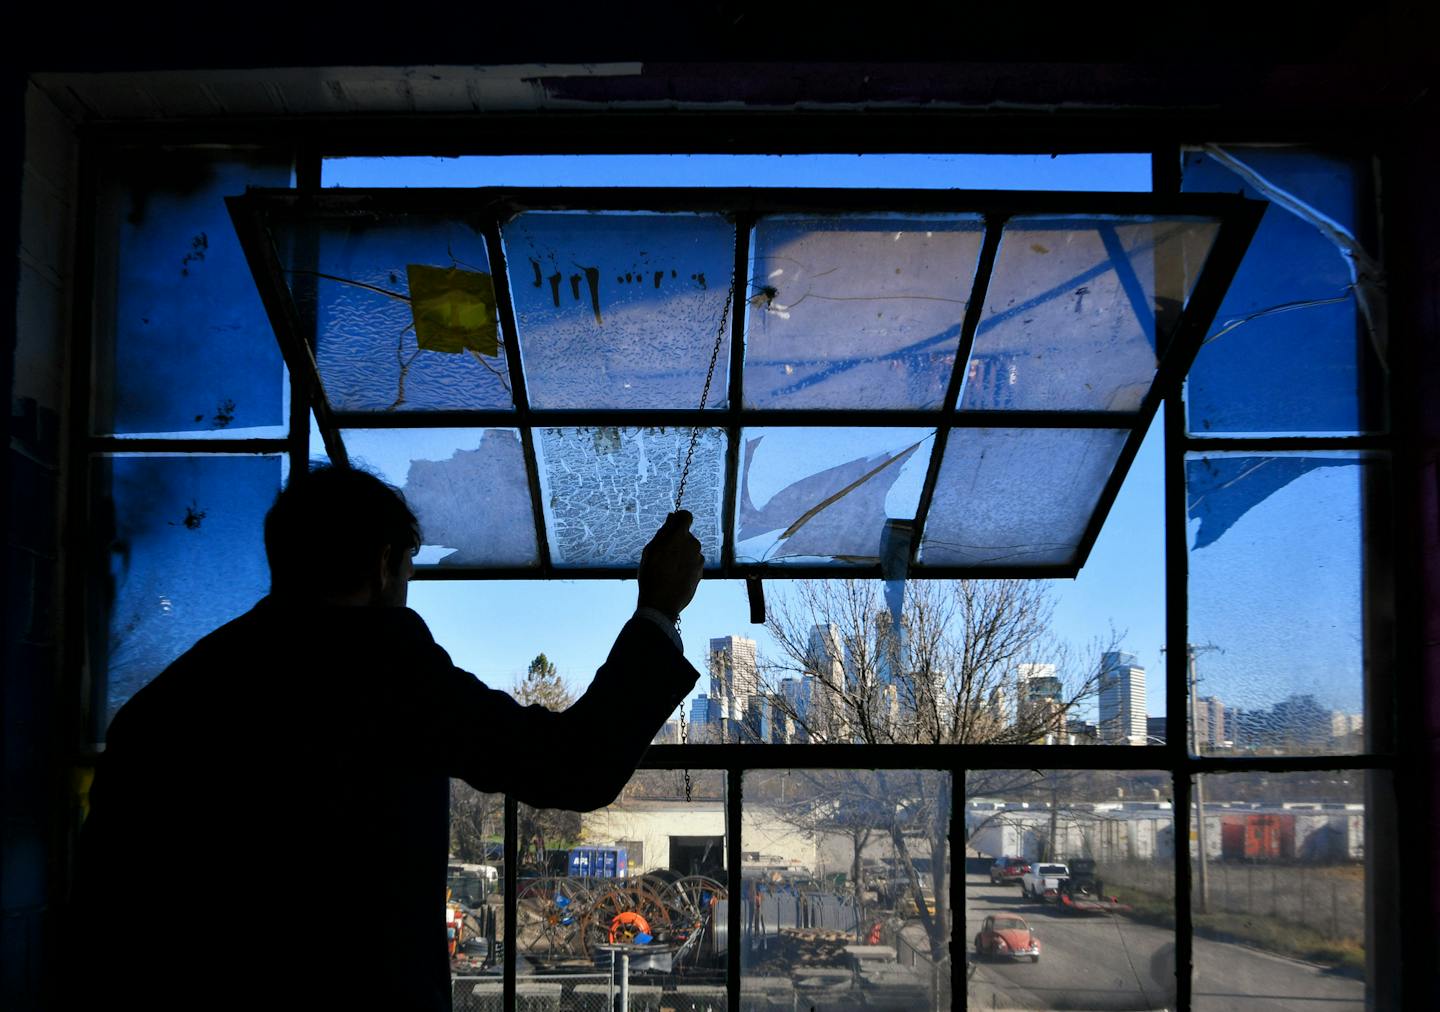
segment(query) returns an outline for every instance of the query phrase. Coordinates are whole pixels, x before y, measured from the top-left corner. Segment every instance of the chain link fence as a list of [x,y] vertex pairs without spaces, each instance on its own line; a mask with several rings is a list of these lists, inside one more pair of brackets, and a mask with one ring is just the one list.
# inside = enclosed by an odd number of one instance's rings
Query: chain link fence
[[[620,1007],[620,987],[608,974],[526,975],[516,981],[516,1012],[613,1012]],[[681,984],[670,990],[651,984],[632,983],[629,988],[629,1012],[726,1012],[728,1006],[724,984]],[[503,981],[495,976],[456,976],[451,979],[453,1012],[503,1012]]]
[[[1250,917],[1266,917],[1306,927],[1331,941],[1363,941],[1365,928],[1364,876],[1358,868],[1346,865],[1261,865],[1211,861],[1208,865],[1208,912],[1241,914]],[[1172,863],[1117,862],[1101,868],[1108,892],[1124,893],[1126,886],[1162,897],[1174,895],[1174,872]],[[1192,884],[1198,895],[1199,884],[1198,866],[1192,866]]]

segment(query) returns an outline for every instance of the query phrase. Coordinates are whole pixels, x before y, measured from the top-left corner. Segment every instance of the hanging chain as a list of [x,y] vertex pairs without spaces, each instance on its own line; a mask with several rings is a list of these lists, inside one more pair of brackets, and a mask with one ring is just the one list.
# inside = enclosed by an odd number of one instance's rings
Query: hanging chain
[[[732,277],[723,305],[717,332],[702,391],[699,408],[703,411],[707,403],[720,351],[723,345],[733,301],[734,281]],[[681,508],[689,471],[702,426],[694,426],[692,430],[687,450],[681,470],[675,502],[676,512]],[[683,769],[685,802],[692,802],[693,782],[689,769]],[[683,700],[680,715],[680,744],[688,744],[688,731]]]
[[[723,305],[720,321],[702,392],[699,408],[703,411],[706,406],[721,348],[724,340],[733,299],[733,279]],[[675,510],[680,510],[691,464],[701,430],[700,425],[692,428],[691,436],[681,472],[675,503]]]

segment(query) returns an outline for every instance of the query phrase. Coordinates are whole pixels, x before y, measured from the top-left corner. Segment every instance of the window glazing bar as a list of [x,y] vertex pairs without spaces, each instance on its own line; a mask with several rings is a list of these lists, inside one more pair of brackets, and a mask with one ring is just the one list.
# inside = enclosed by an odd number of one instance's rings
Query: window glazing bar
[[259,294],[277,339],[291,379],[291,396],[309,405],[313,411],[331,461],[341,466],[348,466],[348,458],[333,415],[325,397],[312,341],[306,339],[306,330],[284,278],[277,254],[267,235],[260,216],[248,212],[247,197],[227,197],[226,203],[247,261],[250,265]]
[[729,570],[734,566],[734,533],[739,481],[739,461],[745,415],[743,411],[743,377],[751,250],[750,236],[754,223],[753,215],[740,214],[735,217],[734,245],[730,305],[730,342],[727,379],[726,410],[727,439],[722,504],[721,553],[722,568]]
[[533,210],[700,212],[749,215],[864,212],[923,213],[970,213],[999,218],[1026,215],[1069,217],[1119,216],[1134,217],[1229,217],[1252,202],[1236,195],[1215,193],[1160,194],[1101,191],[1020,191],[862,188],[608,187],[458,187],[450,188],[338,188],[300,199],[289,189],[255,188],[248,195],[277,221],[294,223],[311,219],[315,214],[402,214],[495,216],[502,224],[517,214]]
[[[496,310],[505,344],[505,353],[516,416],[523,417],[529,412],[528,391],[520,354],[517,325],[503,246],[498,227],[494,222],[485,222],[484,236],[493,279],[497,282],[492,285],[496,301]],[[538,578],[549,578],[552,568],[543,508],[543,502],[533,430],[527,425],[520,425],[519,430],[530,500],[538,563]],[[507,426],[516,424],[512,420]]]
[[[967,372],[995,263],[1006,218],[1001,215],[986,216],[985,234],[977,264],[972,288],[964,316],[954,365],[942,407],[944,422],[953,421]],[[949,424],[942,424],[936,430],[929,463],[916,510],[914,527],[909,548],[909,564],[912,568],[918,559],[926,521],[943,461],[949,434]]]

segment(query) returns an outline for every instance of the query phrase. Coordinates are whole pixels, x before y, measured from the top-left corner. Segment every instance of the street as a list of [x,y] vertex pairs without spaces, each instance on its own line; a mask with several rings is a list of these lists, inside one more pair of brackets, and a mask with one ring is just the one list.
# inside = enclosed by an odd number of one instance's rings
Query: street
[[[972,1007],[1141,1010],[1173,1007],[1173,933],[1120,916],[1068,916],[1045,904],[1020,900],[1018,885],[992,885],[987,876],[967,876],[965,947],[969,958],[974,960],[973,941],[985,916],[1004,911],[1018,912],[1028,921],[1041,943],[1041,962],[981,959],[969,984]],[[1193,1007],[1200,1012],[1220,1012],[1239,1008],[1281,1012],[1315,1012],[1363,1008],[1364,983],[1308,964],[1242,946],[1196,938],[1194,948],[1197,971]]]

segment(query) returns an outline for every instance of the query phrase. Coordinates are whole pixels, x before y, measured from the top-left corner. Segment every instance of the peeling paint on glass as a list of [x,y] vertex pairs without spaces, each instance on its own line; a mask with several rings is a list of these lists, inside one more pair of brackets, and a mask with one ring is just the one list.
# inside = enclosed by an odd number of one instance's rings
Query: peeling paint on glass
[[[1190,542],[1189,583],[1190,641],[1210,647],[1196,657],[1201,696],[1215,698],[1234,711],[1244,746],[1295,754],[1362,751],[1353,733],[1363,721],[1364,649],[1362,511],[1367,470],[1383,465],[1350,452],[1279,455],[1215,454],[1187,458],[1186,476]],[[1341,734],[1331,714],[1346,716]]]
[[896,215],[778,216],[762,220],[754,230],[746,297],[748,301],[745,374],[746,406],[762,408],[939,408],[954,369],[962,324],[983,237],[983,222],[974,215]]
[[1059,565],[1073,562],[1078,545],[1128,434],[1128,430],[1088,429],[958,429],[951,432],[923,534],[919,562],[924,565],[1024,566]]
[[[526,212],[502,227],[510,289],[514,303],[530,405],[537,408],[695,408],[699,401],[734,265],[734,225],[718,214]],[[709,408],[724,408],[729,339],[727,327]]]
[[125,436],[180,436],[186,438],[249,438],[282,436],[285,430],[285,367],[222,198],[255,186],[284,187],[291,183],[290,155],[201,151],[168,151],[159,159],[131,150],[121,150],[104,172],[98,221],[99,236],[113,256],[109,273],[103,265],[97,278],[94,431]]
[[95,494],[90,525],[100,553],[100,571],[95,574],[93,603],[106,618],[105,633],[90,640],[93,670],[105,672],[104,723],[129,698],[205,634],[249,609],[269,588],[263,541],[263,520],[280,486],[280,456],[146,456],[97,457],[92,466]]
[[446,218],[397,215],[378,220],[327,221],[297,230],[275,225],[272,233],[302,320],[313,321],[316,331],[316,358],[327,399],[335,410],[366,412],[513,408],[503,344],[498,336],[487,253],[482,233],[464,222]]
[[1189,431],[1204,435],[1353,434],[1384,429],[1383,383],[1385,336],[1383,269],[1367,250],[1375,246],[1376,219],[1369,161],[1301,148],[1208,148],[1184,153],[1183,190],[1235,192],[1271,202],[1189,374],[1186,401]]
[[1085,410],[1136,411],[1155,378],[1158,348],[1182,310],[1219,229],[1212,220],[1178,219],[1022,218],[1013,219],[1005,228],[960,401],[963,409]]
[[525,568],[539,564],[534,520],[519,431],[515,429],[403,429],[344,430],[341,434],[353,464],[370,469],[401,490],[420,523],[423,543],[415,560],[417,567],[457,565]]
[[[538,429],[536,444],[545,519],[552,562],[557,566],[638,566],[641,551],[673,508],[682,464],[693,430],[686,428],[583,427]],[[692,532],[700,540],[707,567],[719,565],[721,540],[721,504],[726,440],[722,429],[702,429],[697,442],[682,508],[694,514]]]
[[933,444],[933,429],[834,429],[777,427],[746,430],[742,438],[740,487],[734,536],[736,562],[879,564],[887,520],[914,520]]

